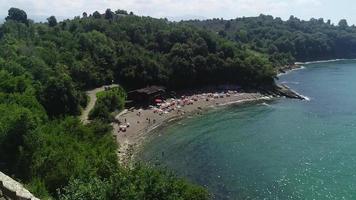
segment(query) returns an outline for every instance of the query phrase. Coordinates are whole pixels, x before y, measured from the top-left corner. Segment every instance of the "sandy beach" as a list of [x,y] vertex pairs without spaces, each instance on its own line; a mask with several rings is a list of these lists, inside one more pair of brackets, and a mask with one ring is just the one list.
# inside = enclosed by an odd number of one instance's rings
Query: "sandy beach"
[[[113,135],[119,145],[118,154],[120,163],[128,167],[135,155],[146,140],[147,136],[150,136],[153,130],[174,121],[190,116],[201,114],[208,109],[213,107],[230,105],[262,100],[268,100],[275,97],[284,96],[290,98],[303,99],[307,99],[294,91],[283,85],[279,85],[274,90],[268,91],[264,94],[256,91],[249,91],[249,92],[238,90],[207,89],[198,91],[189,90],[180,92],[175,98],[167,99],[163,99],[155,104],[146,108],[126,109],[120,113],[115,118],[115,123],[112,123],[113,129]],[[88,117],[89,112],[94,106],[96,102],[96,94],[108,88],[118,86],[115,84],[97,88],[87,92],[90,101],[80,117],[81,121],[85,124],[89,122]]]
[[[143,144],[152,131],[153,130],[169,122],[197,114],[200,114],[211,107],[220,106],[224,106],[232,104],[238,104],[260,100],[268,100],[274,97],[270,95],[266,95],[256,92],[247,92],[227,91],[223,93],[198,93],[191,95],[186,95],[178,99],[172,99],[166,100],[159,106],[142,109],[137,109],[125,110],[115,117],[121,124],[113,123],[114,131],[114,135],[117,141],[120,146],[118,154],[119,154],[120,163],[126,166],[131,163],[135,154]],[[159,109],[163,107],[165,109]]]

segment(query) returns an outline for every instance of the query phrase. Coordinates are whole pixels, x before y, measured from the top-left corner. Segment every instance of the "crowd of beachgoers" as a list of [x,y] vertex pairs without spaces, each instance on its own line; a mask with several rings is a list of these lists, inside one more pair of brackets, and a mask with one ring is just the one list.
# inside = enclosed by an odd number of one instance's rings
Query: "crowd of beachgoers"
[[[163,100],[164,99],[159,98],[155,99],[152,103],[155,105],[152,105],[148,106],[148,110],[152,110],[153,114],[157,114],[160,116],[176,111],[178,113],[176,114],[184,115],[185,113],[184,109],[182,109],[186,106],[192,105],[197,102],[200,101],[208,101],[206,102],[212,101],[216,99],[228,97],[232,97],[230,96],[233,95],[239,96],[238,91],[234,90],[228,90],[227,92],[213,93],[204,93],[195,95],[187,96],[184,95],[179,98],[171,98]],[[130,121],[129,123],[125,117],[124,121],[119,121],[120,124],[118,132],[126,132],[126,130],[131,126]],[[149,124],[152,123],[150,122],[155,123],[155,118],[151,119],[152,118],[146,118],[146,120]],[[144,109],[139,109],[137,112],[137,116],[141,117],[141,111]],[[139,119],[136,123],[138,124],[140,123]]]

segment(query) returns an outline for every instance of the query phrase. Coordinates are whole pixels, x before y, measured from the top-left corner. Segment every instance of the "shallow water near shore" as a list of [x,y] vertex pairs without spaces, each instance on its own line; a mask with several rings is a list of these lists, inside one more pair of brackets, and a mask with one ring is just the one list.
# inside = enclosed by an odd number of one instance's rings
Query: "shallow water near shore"
[[279,82],[286,84],[299,93],[309,97],[311,101],[303,101],[287,99],[279,99],[269,102],[226,107],[213,109],[200,116],[185,119],[158,130],[157,136],[151,138],[139,155],[139,159],[171,170],[193,182],[206,186],[217,199],[356,199],[356,61],[339,61],[337,62],[309,64],[304,69],[294,71],[279,77]]

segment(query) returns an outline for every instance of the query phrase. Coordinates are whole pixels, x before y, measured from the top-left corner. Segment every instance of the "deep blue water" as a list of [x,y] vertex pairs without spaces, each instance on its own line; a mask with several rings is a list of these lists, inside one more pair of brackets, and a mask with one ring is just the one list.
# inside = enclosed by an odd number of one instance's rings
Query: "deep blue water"
[[162,130],[146,144],[144,149],[140,156],[142,160],[165,167],[194,182],[205,186],[214,194],[216,199],[356,199],[356,61],[340,61],[336,62],[313,64],[307,65],[305,69],[294,71],[280,77],[279,81],[288,85],[300,93],[309,97],[311,101],[303,101],[287,99],[279,99],[263,103],[259,103],[214,109],[201,116],[183,120],[178,124],[174,124]]

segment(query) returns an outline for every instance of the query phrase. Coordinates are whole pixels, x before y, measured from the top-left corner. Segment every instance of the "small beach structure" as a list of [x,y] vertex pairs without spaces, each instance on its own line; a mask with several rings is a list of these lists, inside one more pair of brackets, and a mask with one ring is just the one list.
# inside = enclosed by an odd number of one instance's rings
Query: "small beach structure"
[[135,90],[128,92],[128,100],[132,101],[135,105],[143,105],[147,106],[153,103],[155,103],[156,100],[161,100],[161,97],[165,95],[166,91],[166,88],[162,86],[151,86],[147,87]]

